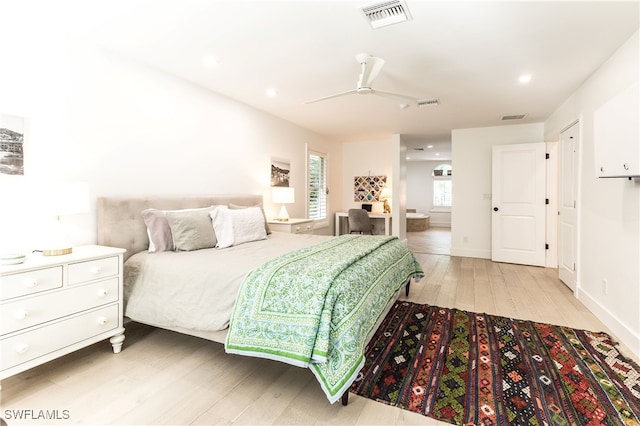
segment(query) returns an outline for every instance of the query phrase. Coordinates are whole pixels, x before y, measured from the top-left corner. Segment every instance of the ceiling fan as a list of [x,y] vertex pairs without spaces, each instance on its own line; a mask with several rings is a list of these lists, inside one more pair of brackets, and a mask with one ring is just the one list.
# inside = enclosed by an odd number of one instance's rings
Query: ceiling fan
[[366,53],[361,53],[355,56],[357,61],[361,66],[361,72],[357,84],[357,88],[347,91],[308,101],[304,104],[308,104],[353,94],[366,95],[370,94],[388,98],[402,102],[401,108],[407,108],[412,102],[421,106],[439,103],[437,99],[422,99],[397,93],[378,90],[372,88],[372,83],[379,73],[385,62],[384,60]]

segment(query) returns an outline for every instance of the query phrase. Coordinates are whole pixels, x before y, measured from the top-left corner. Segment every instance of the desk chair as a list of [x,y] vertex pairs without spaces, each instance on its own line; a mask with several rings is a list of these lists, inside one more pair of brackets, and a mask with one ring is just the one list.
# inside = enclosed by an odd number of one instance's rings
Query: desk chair
[[372,234],[373,225],[366,210],[362,209],[348,209],[348,224],[350,233]]

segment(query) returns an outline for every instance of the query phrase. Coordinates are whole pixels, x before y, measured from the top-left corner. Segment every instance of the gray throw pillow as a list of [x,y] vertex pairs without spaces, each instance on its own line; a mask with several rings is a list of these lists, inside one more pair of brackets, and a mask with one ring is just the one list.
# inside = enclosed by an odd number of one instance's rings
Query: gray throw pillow
[[217,241],[216,237],[209,214],[215,207],[213,206],[208,208],[177,211],[169,211],[165,212],[167,220],[169,224],[173,238],[173,242],[176,250],[185,251],[189,251],[215,247]]

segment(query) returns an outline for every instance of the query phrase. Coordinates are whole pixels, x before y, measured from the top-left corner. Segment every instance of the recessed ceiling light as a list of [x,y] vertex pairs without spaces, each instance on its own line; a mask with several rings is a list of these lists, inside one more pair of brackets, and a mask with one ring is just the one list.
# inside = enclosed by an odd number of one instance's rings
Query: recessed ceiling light
[[521,75],[519,78],[519,82],[525,84],[525,83],[529,83],[531,81],[532,77],[530,74],[524,74],[526,75]]
[[202,57],[202,65],[208,68],[213,68],[217,66],[218,62],[216,58],[210,55],[207,55]]
[[427,149],[428,148],[430,149],[434,147],[434,145],[427,145]]
[[265,92],[268,97],[275,97],[277,93],[275,89],[273,88],[267,88]]
[[436,156],[440,156],[440,153],[435,153]]

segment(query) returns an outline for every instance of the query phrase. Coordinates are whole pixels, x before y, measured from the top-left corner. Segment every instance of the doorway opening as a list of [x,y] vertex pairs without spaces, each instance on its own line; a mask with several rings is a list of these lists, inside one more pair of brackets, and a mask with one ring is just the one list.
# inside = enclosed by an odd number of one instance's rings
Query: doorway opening
[[[430,160],[412,161],[407,162],[407,230],[406,235],[408,246],[414,253],[450,255],[451,251],[451,222],[452,188],[452,165],[450,159]],[[426,226],[421,222],[426,215]]]

